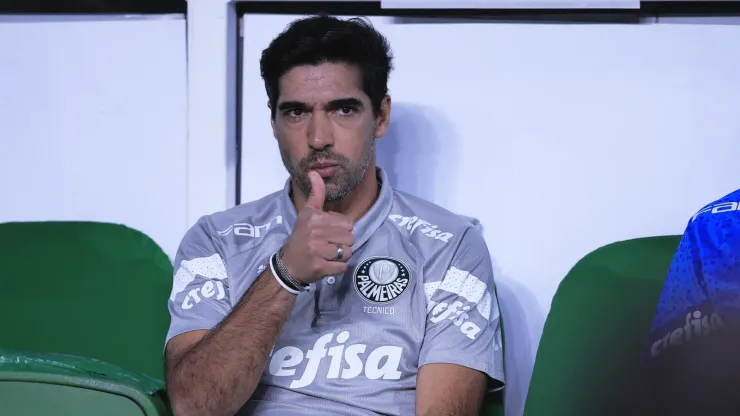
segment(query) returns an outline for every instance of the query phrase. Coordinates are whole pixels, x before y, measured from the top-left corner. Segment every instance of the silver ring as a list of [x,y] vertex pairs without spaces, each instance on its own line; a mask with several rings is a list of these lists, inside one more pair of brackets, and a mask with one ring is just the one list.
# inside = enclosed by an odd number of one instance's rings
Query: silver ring
[[340,261],[343,259],[344,251],[342,246],[341,245],[337,245],[337,249],[335,259],[335,261]]

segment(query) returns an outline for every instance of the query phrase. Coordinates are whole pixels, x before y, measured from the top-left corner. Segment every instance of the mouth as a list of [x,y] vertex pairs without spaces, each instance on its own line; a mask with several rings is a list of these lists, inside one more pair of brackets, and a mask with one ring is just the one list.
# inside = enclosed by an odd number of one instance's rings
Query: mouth
[[322,178],[326,178],[334,175],[339,168],[338,164],[334,162],[323,161],[314,163],[309,166],[308,170],[317,172]]

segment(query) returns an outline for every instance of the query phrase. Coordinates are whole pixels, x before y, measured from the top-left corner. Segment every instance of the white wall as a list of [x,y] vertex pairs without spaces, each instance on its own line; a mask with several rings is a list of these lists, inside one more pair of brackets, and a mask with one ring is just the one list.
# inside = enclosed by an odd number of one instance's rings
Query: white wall
[[[578,260],[598,247],[620,240],[646,236],[681,233],[688,218],[702,205],[740,187],[737,166],[740,149],[740,27],[700,25],[400,24],[389,18],[375,18],[374,25],[389,38],[396,57],[396,69],[389,84],[394,101],[390,133],[378,143],[380,165],[388,170],[395,185],[461,214],[480,218],[498,271],[498,283],[507,333],[507,414],[521,414],[542,326],[558,283]],[[243,201],[252,200],[280,188],[287,177],[271,134],[265,94],[258,67],[260,51],[296,16],[249,15],[244,18]]]
[[183,15],[136,17],[93,17],[71,16],[50,18],[22,16],[0,17],[0,221],[87,220],[121,223],[149,234],[172,258],[188,224],[186,217],[187,193],[186,136],[186,29]]
[[235,204],[236,188],[236,124],[237,20],[234,4],[221,0],[188,0],[187,20],[188,78],[188,192],[187,221],[191,226],[201,216],[225,209]]

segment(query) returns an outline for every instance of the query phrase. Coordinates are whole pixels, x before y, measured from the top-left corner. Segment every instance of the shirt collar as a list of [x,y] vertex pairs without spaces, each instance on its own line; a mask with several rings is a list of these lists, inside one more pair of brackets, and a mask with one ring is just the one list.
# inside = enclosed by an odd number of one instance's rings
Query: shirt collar
[[[376,173],[380,186],[380,192],[378,197],[368,212],[363,215],[355,224],[353,232],[355,243],[352,248],[353,252],[363,245],[382,224],[389,214],[392,207],[393,195],[393,191],[388,180],[386,173],[380,168],[376,168]],[[288,233],[291,234],[296,220],[297,214],[295,207],[290,197],[291,187],[291,182],[288,178],[280,197],[280,207],[283,217],[283,223]]]

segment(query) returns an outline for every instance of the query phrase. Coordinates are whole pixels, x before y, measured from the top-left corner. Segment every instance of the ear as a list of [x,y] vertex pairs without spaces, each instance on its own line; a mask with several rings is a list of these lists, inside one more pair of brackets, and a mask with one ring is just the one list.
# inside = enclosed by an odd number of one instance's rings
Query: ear
[[386,95],[381,102],[380,110],[375,123],[375,137],[379,138],[383,137],[386,133],[388,129],[390,121],[391,109],[391,96]]
[[277,137],[275,125],[275,119],[272,114],[272,108],[271,104],[268,99],[267,106],[270,111],[270,121],[273,133],[273,135],[277,140]]

